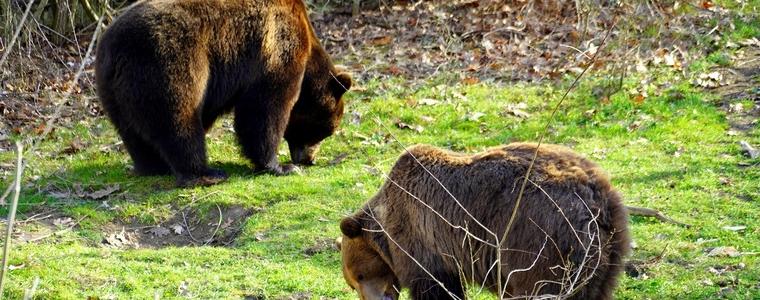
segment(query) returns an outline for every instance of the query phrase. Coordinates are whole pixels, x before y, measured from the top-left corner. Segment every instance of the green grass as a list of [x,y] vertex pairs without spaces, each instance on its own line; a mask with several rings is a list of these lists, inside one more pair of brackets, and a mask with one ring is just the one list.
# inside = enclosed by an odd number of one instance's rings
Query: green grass
[[[41,299],[79,299],[88,297],[146,299],[158,294],[165,298],[242,298],[246,296],[277,298],[307,291],[314,298],[354,299],[354,294],[342,280],[338,252],[328,249],[308,257],[303,250],[339,236],[338,220],[356,209],[376,191],[384,179],[373,170],[387,171],[405,144],[426,143],[460,151],[472,152],[503,143],[536,139],[566,86],[510,85],[450,85],[443,79],[431,79],[427,85],[412,90],[397,80],[364,82],[363,91],[350,93],[345,118],[339,133],[325,141],[316,166],[305,169],[301,176],[252,176],[249,163],[240,156],[231,133],[217,125],[207,140],[211,163],[231,173],[230,181],[210,188],[174,189],[171,177],[138,178],[128,175],[129,157],[122,151],[103,151],[120,140],[106,119],[100,118],[56,130],[29,159],[21,208],[27,214],[50,205],[82,222],[75,230],[31,244],[14,245],[10,264],[23,267],[10,272],[8,293],[11,298],[20,298],[36,276],[41,280],[37,295]],[[760,252],[760,171],[758,162],[742,156],[739,139],[760,146],[760,129],[755,128],[738,136],[727,135],[728,124],[724,113],[716,108],[715,97],[679,84],[638,104],[624,93],[617,93],[605,105],[592,96],[592,84],[585,84],[569,96],[552,126],[546,142],[568,145],[601,164],[611,175],[615,186],[623,193],[627,204],[655,208],[676,219],[693,225],[690,229],[635,216],[630,223],[636,247],[630,259],[649,262],[640,278],[623,277],[616,294],[618,299],[701,299],[717,297],[723,283],[732,288],[725,296],[732,299],[760,298],[760,254],[734,258],[708,257],[705,252],[716,246],[732,246],[743,252]],[[118,221],[154,224],[167,220],[178,207],[192,207],[212,214],[216,206],[240,205],[259,210],[246,221],[240,235],[232,247],[209,246],[129,250],[102,247],[103,227]],[[57,199],[50,196],[50,190],[74,189],[77,184],[90,191],[117,183],[121,189],[107,198],[109,210],[99,201],[73,196]],[[508,104],[526,103],[527,120],[506,113]],[[85,148],[76,154],[61,154],[61,150],[79,137]],[[422,133],[396,127],[398,121],[424,128]],[[326,163],[344,152],[348,157],[336,166]],[[743,232],[723,230],[722,226],[745,225]],[[13,153],[0,153],[2,162],[13,162]],[[709,270],[727,267],[727,272],[717,275]],[[437,99],[436,105],[424,105],[425,99]]]

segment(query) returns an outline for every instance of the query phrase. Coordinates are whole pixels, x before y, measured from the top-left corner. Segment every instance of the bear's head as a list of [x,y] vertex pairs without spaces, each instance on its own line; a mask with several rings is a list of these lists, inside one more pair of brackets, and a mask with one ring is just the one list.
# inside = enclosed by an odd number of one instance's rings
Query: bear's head
[[342,257],[342,269],[344,277],[349,286],[357,291],[361,300],[398,300],[399,293],[398,280],[387,261],[387,257],[383,258],[381,247],[371,235],[374,232],[364,231],[361,219],[354,217],[347,217],[341,221],[340,227],[343,235],[340,245],[340,249]]
[[289,146],[292,160],[295,164],[312,165],[321,141],[330,136],[336,131],[341,121],[344,109],[344,103],[342,96],[350,89],[352,82],[350,75],[344,72],[335,71],[334,67],[321,66],[328,70],[317,71],[318,67],[310,63],[303,79],[299,98],[292,110],[284,137]]

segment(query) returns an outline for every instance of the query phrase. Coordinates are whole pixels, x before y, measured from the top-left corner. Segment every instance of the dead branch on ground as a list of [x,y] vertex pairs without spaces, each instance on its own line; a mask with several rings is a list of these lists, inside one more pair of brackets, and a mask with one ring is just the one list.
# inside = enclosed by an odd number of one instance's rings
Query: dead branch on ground
[[625,206],[628,211],[629,215],[648,217],[653,217],[660,221],[677,225],[682,226],[688,228],[692,225],[685,223],[681,222],[673,219],[665,215],[659,211],[654,209],[641,207],[629,206]]

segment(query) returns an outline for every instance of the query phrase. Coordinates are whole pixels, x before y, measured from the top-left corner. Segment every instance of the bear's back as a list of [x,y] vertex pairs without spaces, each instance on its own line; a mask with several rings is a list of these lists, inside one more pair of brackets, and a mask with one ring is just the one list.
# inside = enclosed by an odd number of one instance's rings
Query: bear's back
[[[590,287],[580,292],[580,299],[594,298],[597,293],[609,294],[615,281],[621,260],[628,246],[627,217],[619,194],[610,186],[607,174],[594,163],[562,146],[541,144],[524,192],[520,198],[521,186],[537,146],[529,143],[512,143],[472,155],[456,153],[425,145],[412,146],[403,154],[392,169],[383,189],[370,203],[369,208],[385,204],[384,220],[393,226],[389,232],[404,232],[415,237],[409,239],[439,253],[446,253],[463,260],[471,258],[469,249],[461,245],[467,233],[457,227],[465,228],[480,240],[495,244],[495,236],[502,237],[512,214],[518,197],[522,200],[504,248],[521,250],[516,252],[508,252],[509,267],[502,270],[506,276],[512,269],[529,268],[532,272],[521,272],[511,278],[510,286],[516,294],[530,293],[535,283],[543,280],[560,281],[563,274],[552,271],[553,266],[564,266],[566,259],[572,263],[569,267],[586,264],[589,258],[600,263],[596,270],[604,280],[590,282]],[[475,274],[467,274],[481,283],[492,266],[495,258],[492,251],[482,251],[472,264]],[[602,253],[584,253],[583,248],[600,241],[604,242]],[[542,292],[555,293],[559,291],[556,286],[547,285]],[[537,252],[546,247],[541,259],[532,268]],[[446,263],[446,269],[457,270],[458,265]],[[484,249],[494,249],[492,244]]]

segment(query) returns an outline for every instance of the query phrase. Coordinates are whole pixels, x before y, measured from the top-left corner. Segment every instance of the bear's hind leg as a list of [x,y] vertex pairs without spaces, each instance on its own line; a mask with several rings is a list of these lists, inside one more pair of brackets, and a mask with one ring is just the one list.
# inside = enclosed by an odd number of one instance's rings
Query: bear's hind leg
[[171,170],[169,166],[156,149],[141,136],[137,133],[128,129],[120,130],[119,133],[129,154],[133,161],[134,167],[133,172],[139,176],[150,176],[167,175],[171,174]]

